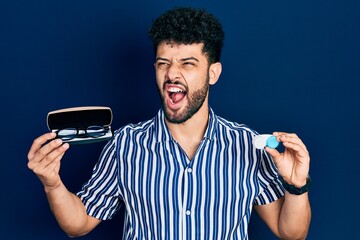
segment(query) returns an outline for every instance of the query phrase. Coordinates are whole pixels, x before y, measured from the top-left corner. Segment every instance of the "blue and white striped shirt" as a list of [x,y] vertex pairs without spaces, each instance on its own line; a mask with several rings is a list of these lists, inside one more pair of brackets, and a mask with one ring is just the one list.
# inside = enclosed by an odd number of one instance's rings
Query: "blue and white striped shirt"
[[110,219],[123,202],[126,208],[126,216],[124,230],[124,239],[248,239],[247,231],[253,204],[260,205],[272,202],[284,195],[284,191],[277,178],[277,170],[271,158],[264,150],[256,150],[251,143],[256,132],[243,125],[228,121],[218,116],[210,109],[209,123],[203,139],[193,159],[189,159],[178,143],[173,139],[164,121],[164,114],[161,109],[154,119],[134,125],[132,124],[123,127],[115,132],[115,138],[106,145],[94,170],[91,179],[86,183],[78,194],[85,206],[89,215],[102,220]]

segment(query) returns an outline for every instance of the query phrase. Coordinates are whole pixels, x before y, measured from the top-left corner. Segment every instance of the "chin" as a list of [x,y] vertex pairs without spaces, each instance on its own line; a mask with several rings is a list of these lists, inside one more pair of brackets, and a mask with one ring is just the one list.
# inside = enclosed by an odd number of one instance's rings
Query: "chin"
[[175,112],[171,110],[169,110],[165,105],[164,107],[164,111],[166,120],[171,123],[178,124],[184,123],[185,122],[190,119],[198,112],[200,108],[190,108],[188,107],[183,110],[180,110],[180,109]]

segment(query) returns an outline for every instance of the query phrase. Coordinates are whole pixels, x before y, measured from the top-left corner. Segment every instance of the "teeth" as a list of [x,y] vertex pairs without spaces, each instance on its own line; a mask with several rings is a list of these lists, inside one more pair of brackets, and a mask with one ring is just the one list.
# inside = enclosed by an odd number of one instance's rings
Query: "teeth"
[[170,92],[184,92],[182,89],[174,87],[172,87],[167,90]]

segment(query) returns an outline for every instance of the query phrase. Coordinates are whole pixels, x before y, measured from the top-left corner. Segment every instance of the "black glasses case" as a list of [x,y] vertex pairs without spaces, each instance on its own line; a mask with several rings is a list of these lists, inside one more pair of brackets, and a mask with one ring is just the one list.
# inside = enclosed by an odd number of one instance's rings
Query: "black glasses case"
[[66,108],[52,111],[47,114],[47,125],[49,129],[53,132],[57,132],[60,130],[70,128],[82,129],[86,129],[91,126],[100,126],[107,130],[105,131],[103,136],[97,137],[96,138],[87,136],[83,134],[66,141],[64,142],[69,142],[71,144],[79,144],[92,143],[107,140],[112,138],[113,134],[110,126],[112,122],[113,116],[111,109],[109,107],[99,106],[84,106],[78,107]]

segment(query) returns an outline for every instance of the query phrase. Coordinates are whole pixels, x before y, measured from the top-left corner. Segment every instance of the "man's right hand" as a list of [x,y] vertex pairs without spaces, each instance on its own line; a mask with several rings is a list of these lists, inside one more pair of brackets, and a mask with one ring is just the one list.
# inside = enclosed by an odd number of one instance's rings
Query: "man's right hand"
[[56,135],[55,133],[47,133],[34,140],[34,141],[27,155],[28,159],[28,168],[32,170],[38,177],[44,186],[46,192],[50,191],[56,188],[61,185],[61,180],[59,174],[60,166],[60,162],[67,149],[70,147],[68,143],[63,144],[62,139],[55,139]]
[[88,215],[87,214],[85,207],[79,197],[68,191],[62,182],[59,174],[60,166],[60,162],[63,156],[69,147],[69,143],[64,143],[59,139],[55,139],[56,135],[55,133],[47,133],[34,140],[28,154],[28,166],[39,178],[44,186],[46,192],[50,207],[62,229],[70,236],[81,236],[89,232],[99,224],[102,221]]

